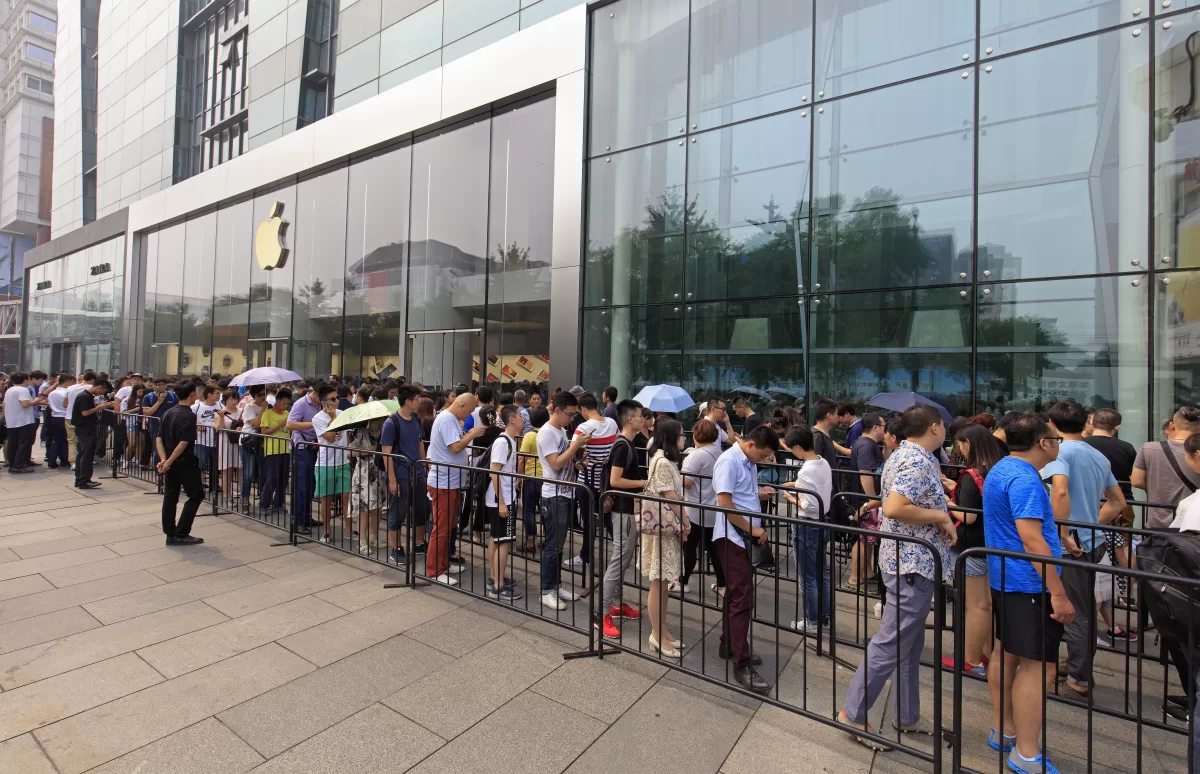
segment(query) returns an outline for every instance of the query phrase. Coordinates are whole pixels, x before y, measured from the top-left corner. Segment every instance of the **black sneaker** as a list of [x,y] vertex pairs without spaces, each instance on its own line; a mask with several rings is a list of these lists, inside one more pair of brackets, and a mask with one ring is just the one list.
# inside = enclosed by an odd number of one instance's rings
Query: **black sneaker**
[[403,549],[396,549],[392,549],[390,553],[391,560],[398,565],[407,565],[407,557]]
[[414,555],[422,554],[426,554],[427,550],[427,544],[421,544],[414,547]]
[[450,564],[459,567],[465,567],[467,564],[466,560],[459,556],[451,556],[449,559]]
[[166,539],[166,545],[195,545],[204,543],[203,538],[187,535],[185,536],[168,536]]

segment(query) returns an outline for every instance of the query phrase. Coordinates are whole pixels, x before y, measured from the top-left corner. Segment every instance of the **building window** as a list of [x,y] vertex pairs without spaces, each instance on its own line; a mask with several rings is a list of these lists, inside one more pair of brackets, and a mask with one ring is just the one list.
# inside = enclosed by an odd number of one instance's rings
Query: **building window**
[[52,67],[54,64],[54,52],[43,47],[32,43],[26,43],[26,52],[28,57]]
[[244,0],[229,0],[207,5],[199,9],[186,21],[181,38],[182,58],[180,73],[181,109],[177,118],[180,147],[177,152],[176,182],[213,167],[245,152],[248,133],[248,87],[247,47],[249,35],[247,10]]
[[338,4],[329,0],[309,0],[304,46],[300,102],[298,113],[298,127],[302,127],[324,118],[332,112],[332,104],[335,55],[337,44],[337,22]]
[[56,21],[31,11],[29,14],[29,24],[34,28],[50,34],[56,34],[57,26]]
[[48,94],[53,94],[53,84],[51,80],[43,79],[30,75],[25,76],[26,87],[34,91],[39,91]]

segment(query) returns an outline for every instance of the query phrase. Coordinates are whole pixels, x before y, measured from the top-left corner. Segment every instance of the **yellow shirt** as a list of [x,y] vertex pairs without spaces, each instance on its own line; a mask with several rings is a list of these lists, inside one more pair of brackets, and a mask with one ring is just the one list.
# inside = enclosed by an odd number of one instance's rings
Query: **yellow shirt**
[[518,472],[523,472],[529,475],[541,477],[543,473],[541,464],[537,454],[537,431],[535,430],[524,435],[519,451],[524,456],[519,459],[530,467],[518,466]]
[[287,412],[276,412],[271,407],[263,412],[260,427],[264,428],[283,423],[279,429],[264,440],[264,455],[270,455],[287,454],[290,450],[290,443],[268,440],[274,438],[289,439],[290,433],[286,428]]

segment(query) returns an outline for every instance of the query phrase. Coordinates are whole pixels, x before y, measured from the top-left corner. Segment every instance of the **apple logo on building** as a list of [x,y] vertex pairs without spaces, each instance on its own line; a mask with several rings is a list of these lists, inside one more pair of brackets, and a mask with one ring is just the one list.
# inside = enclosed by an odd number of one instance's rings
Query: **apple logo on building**
[[276,201],[272,206],[269,218],[260,223],[256,230],[255,243],[255,252],[258,264],[263,270],[270,270],[284,267],[290,251],[285,244],[285,239],[289,223],[281,217],[284,207],[284,202]]

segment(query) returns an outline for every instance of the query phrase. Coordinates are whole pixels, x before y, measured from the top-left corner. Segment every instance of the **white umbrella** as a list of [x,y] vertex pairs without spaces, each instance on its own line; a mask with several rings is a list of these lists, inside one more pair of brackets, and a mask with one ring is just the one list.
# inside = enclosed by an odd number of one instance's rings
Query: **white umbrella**
[[233,387],[238,387],[265,384],[282,384],[303,380],[302,376],[296,372],[281,368],[271,367],[261,367],[248,370],[230,380],[229,385]]

